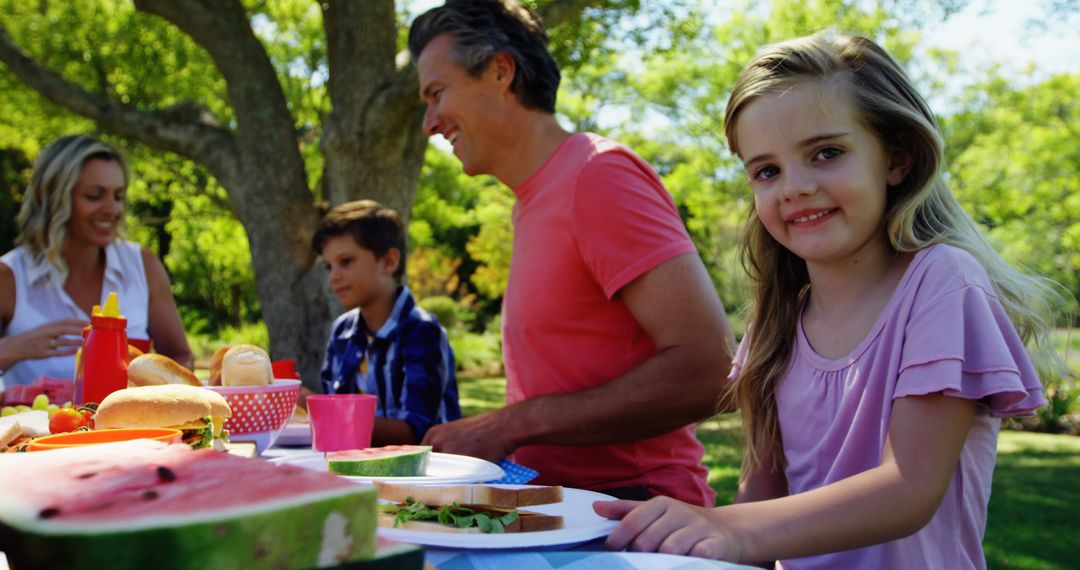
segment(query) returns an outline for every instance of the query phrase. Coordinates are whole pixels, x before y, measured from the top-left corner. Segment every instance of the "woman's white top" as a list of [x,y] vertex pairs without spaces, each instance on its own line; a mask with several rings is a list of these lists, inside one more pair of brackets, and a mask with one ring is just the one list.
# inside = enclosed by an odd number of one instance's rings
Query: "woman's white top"
[[[64,284],[50,264],[35,265],[27,247],[20,246],[0,257],[0,261],[13,271],[15,284],[15,310],[4,334],[8,336],[22,333],[52,321],[67,319],[79,319],[89,324],[90,316],[72,300],[64,289]],[[117,292],[121,315],[127,318],[127,337],[137,339],[148,339],[148,318],[149,294],[145,269],[139,243],[118,240],[106,247],[106,266],[99,304],[103,306],[110,292]],[[11,386],[29,384],[40,376],[70,379],[74,377],[75,354],[42,359],[34,359],[19,361],[3,372],[2,385]]]

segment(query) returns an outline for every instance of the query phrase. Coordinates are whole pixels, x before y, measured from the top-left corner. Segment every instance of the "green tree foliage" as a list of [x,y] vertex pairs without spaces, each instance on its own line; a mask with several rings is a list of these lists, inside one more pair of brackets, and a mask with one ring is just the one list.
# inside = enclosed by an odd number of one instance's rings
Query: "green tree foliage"
[[0,251],[8,251],[13,247],[18,231],[16,219],[20,204],[22,191],[29,182],[31,164],[20,150],[0,148]]
[[[566,127],[609,135],[633,148],[655,167],[671,192],[727,309],[736,315],[748,297],[748,287],[734,250],[750,197],[741,166],[727,151],[722,125],[725,100],[739,70],[762,44],[831,27],[865,34],[885,45],[933,95],[957,68],[928,68],[915,55],[922,23],[954,13],[964,0],[897,1],[783,0],[726,4],[719,14],[715,0],[529,1],[563,24],[550,30],[552,48],[564,71],[557,112]],[[950,173],[955,192],[1007,257],[1053,277],[1080,298],[1080,213],[1078,183],[1076,76],[1064,76],[1019,89],[1002,77],[992,77],[967,90],[943,118],[947,131]],[[224,80],[205,51],[177,28],[126,3],[97,0],[57,2],[0,0],[1,21],[19,46],[66,79],[134,107],[163,110],[175,117],[207,117],[233,130],[238,120]],[[129,235],[157,251],[164,259],[190,331],[212,331],[261,319],[249,238],[237,219],[229,192],[204,166],[97,131],[129,152],[134,166],[128,218]],[[513,194],[494,179],[465,177],[456,158],[437,148],[428,147],[411,207],[409,281],[419,298],[453,297],[472,331],[488,330],[496,321],[510,264]],[[332,113],[324,11],[308,0],[244,1],[251,28],[268,55],[286,98],[312,201],[329,200],[323,139]],[[73,132],[95,132],[95,125],[40,97],[0,65],[0,150],[5,183],[25,166],[8,169],[10,157],[33,157],[48,140]],[[409,15],[408,1],[396,4],[397,47],[402,47]],[[944,62],[956,54],[932,53]],[[572,17],[558,15],[560,10],[574,10]]]
[[1076,319],[1077,310],[1076,299],[1080,298],[1080,144],[1080,105],[1075,96],[1080,88],[1080,74],[1054,76],[1029,87],[1015,88],[1005,79],[994,76],[969,88],[960,102],[961,109],[944,120],[948,142],[948,158],[952,189],[966,209],[985,229],[997,248],[1012,262],[1051,277],[1066,288],[1071,296],[1066,307]]
[[[408,2],[380,1],[232,0],[136,0],[133,4],[94,0],[62,2],[0,0],[0,52],[2,85],[15,93],[3,110],[11,122],[0,131],[0,146],[37,147],[72,125],[35,120],[71,117],[46,103],[22,84],[81,116],[90,118],[98,128],[191,159],[209,171],[228,197],[228,206],[244,227],[260,303],[277,357],[296,357],[309,377],[318,364],[333,304],[307,241],[317,222],[318,203],[374,198],[409,215],[426,144],[420,125],[423,107],[417,95],[415,67],[401,49]],[[604,23],[638,8],[638,0],[546,0],[533,4],[554,31],[560,23],[590,16],[579,26],[600,38]],[[164,219],[179,211],[173,198],[145,196],[133,211],[156,221],[151,235],[165,251],[174,245]],[[559,51],[583,61],[600,41],[575,43],[567,40],[583,34],[565,33]],[[244,315],[242,293],[224,282],[212,285],[231,289],[230,315]],[[34,144],[3,145],[3,141],[33,135]],[[209,254],[201,246],[188,251],[204,258]],[[217,308],[222,304],[209,299],[204,305]],[[27,114],[18,103],[30,103]]]

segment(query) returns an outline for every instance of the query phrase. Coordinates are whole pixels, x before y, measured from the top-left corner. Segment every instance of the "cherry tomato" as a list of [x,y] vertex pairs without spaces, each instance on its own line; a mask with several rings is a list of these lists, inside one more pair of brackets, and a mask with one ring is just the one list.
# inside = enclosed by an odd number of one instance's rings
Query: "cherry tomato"
[[85,415],[81,412],[72,408],[62,408],[55,413],[49,421],[49,429],[52,434],[71,432],[77,430],[78,428],[89,424],[89,417]]

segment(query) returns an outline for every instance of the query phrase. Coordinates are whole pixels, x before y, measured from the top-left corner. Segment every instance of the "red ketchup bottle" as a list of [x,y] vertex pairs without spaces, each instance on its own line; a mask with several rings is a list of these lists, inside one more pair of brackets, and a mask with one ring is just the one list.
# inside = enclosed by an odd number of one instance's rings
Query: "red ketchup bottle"
[[78,359],[74,401],[76,405],[91,402],[99,403],[110,393],[127,387],[127,376],[128,354],[126,331],[126,318],[120,314],[116,292],[110,292],[100,314],[92,315],[90,329],[86,336]]
[[[74,377],[74,384],[75,390],[72,394],[81,394],[83,381],[83,361],[82,359],[83,349],[81,345],[76,354]],[[88,323],[82,330],[81,334],[83,346],[85,346],[86,341],[92,326]],[[92,306],[91,317],[101,315],[101,306],[96,304]]]

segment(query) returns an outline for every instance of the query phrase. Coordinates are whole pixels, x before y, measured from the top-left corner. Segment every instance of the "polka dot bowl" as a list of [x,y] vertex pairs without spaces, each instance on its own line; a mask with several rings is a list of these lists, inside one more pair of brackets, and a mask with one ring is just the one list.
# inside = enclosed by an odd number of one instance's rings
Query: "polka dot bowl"
[[256,444],[257,453],[261,453],[275,442],[291,416],[298,400],[301,382],[297,380],[277,379],[271,385],[259,386],[211,386],[207,387],[223,395],[232,410],[232,417],[225,422],[225,429],[229,431],[229,442],[252,442]]

